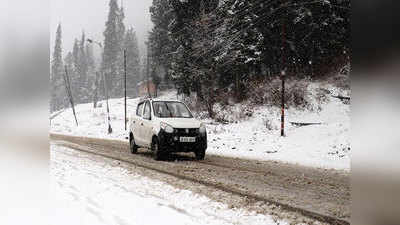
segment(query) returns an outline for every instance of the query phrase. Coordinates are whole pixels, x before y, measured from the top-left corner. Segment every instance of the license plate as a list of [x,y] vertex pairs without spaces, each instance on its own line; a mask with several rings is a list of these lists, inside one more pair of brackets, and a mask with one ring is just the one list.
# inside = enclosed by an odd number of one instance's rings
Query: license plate
[[180,137],[180,142],[195,142],[196,140],[196,138],[194,137]]

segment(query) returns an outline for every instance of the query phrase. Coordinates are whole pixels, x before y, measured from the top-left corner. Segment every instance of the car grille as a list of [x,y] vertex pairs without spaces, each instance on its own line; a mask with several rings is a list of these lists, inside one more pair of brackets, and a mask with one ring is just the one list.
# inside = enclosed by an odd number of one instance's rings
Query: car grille
[[192,128],[188,129],[184,128],[175,128],[173,132],[179,136],[197,136],[199,133],[199,129],[197,128]]

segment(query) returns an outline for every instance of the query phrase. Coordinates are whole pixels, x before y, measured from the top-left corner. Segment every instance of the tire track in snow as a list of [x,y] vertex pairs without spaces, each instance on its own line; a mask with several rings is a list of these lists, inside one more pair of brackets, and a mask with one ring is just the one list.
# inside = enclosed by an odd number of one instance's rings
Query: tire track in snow
[[[106,153],[98,151],[92,147],[96,146],[105,148],[120,149],[127,149],[127,142],[116,140],[108,140],[93,138],[76,137],[72,136],[51,134],[51,138],[54,140],[60,140],[56,143],[62,145],[88,153],[93,154],[123,162],[136,165],[136,166],[172,176],[182,179],[208,186],[211,186],[217,189],[236,195],[251,199],[254,201],[260,201],[279,206],[281,209],[294,212],[299,213],[305,216],[322,222],[326,222],[332,224],[349,224],[348,220],[335,217],[335,216],[323,214],[312,210],[299,207],[277,201],[273,199],[264,197],[258,193],[252,192],[238,187],[236,188],[219,183],[210,181],[200,176],[193,176],[193,173],[199,168],[192,167],[192,171],[190,168],[184,168],[183,174],[181,171],[167,170],[170,168],[162,168],[154,164],[157,163],[161,164],[162,163],[152,161],[151,163],[144,157],[137,157],[133,160],[126,158],[126,154],[117,151],[112,153],[108,152]],[[211,166],[220,167],[227,169],[235,169],[239,171],[244,170],[237,167],[233,168],[230,166],[217,164]],[[207,162],[203,163],[189,162],[193,164],[207,164]],[[261,173],[260,171],[256,171],[250,170],[249,172]],[[180,165],[180,163],[176,163],[176,165],[184,166],[186,165]]]

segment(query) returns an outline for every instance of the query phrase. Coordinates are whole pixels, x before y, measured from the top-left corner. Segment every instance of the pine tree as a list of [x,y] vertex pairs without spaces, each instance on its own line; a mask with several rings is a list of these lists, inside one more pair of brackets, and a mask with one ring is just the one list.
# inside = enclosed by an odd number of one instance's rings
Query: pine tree
[[80,70],[79,79],[80,77],[79,81],[81,84],[81,86],[82,88],[85,84],[87,80],[88,65],[87,60],[85,43],[86,43],[85,33],[83,31],[82,33],[81,40],[79,43],[79,52],[78,56],[79,64],[79,72]]
[[82,32],[81,40],[79,41],[78,46],[78,71],[75,90],[76,88],[78,98],[75,101],[78,103],[85,103],[89,101],[89,94],[90,92],[88,82],[88,61],[86,53],[86,37],[84,32]]
[[138,42],[135,31],[131,28],[126,31],[124,48],[126,49],[127,61],[127,84],[128,94],[131,95],[137,95],[137,91],[136,90],[137,84],[140,80],[140,55],[139,51]]
[[220,82],[224,86],[234,85],[236,96],[239,100],[247,91],[246,87],[248,87],[247,82],[253,79],[250,75],[261,65],[261,55],[263,47],[263,35],[259,31],[255,25],[263,21],[254,12],[260,11],[260,1],[255,4],[253,0],[228,0],[220,10],[219,17],[223,19],[223,24],[217,29],[218,35],[218,50],[215,54],[219,70],[226,72]]
[[76,39],[75,38],[72,52],[73,62],[73,72],[77,73],[81,73],[79,71],[80,66],[79,65],[79,41]]
[[[69,77],[71,82],[73,82],[75,79],[75,68],[74,70],[75,65],[74,60],[73,53],[69,51],[64,58],[64,64],[68,72]],[[68,94],[65,92],[64,95],[65,95],[64,100],[64,105],[68,106],[70,105],[68,97]],[[65,91],[65,81],[63,79],[63,90]],[[71,83],[72,88],[74,88]],[[65,70],[62,72],[65,73]],[[74,95],[74,92],[73,93]],[[75,98],[74,99],[75,101]]]
[[108,87],[112,87],[113,78],[118,77],[118,67],[117,63],[119,51],[118,40],[117,30],[118,30],[117,26],[118,14],[118,5],[116,0],[110,0],[109,5],[109,10],[108,19],[106,23],[106,29],[104,32],[105,41],[104,39],[104,46],[102,66],[102,71],[105,75],[107,84]]
[[79,99],[80,95],[79,90],[80,92],[79,84],[80,86],[80,76],[81,72],[80,57],[79,40],[75,38],[72,53],[72,55],[73,67],[69,70],[68,71],[70,79],[70,83],[72,95],[75,103],[79,103]]
[[155,86],[155,97],[157,97],[158,93],[158,89],[161,82],[161,78],[160,77],[157,73],[156,70],[153,69],[151,73],[151,79]]
[[[349,49],[350,43],[350,0],[344,0],[314,1],[310,0],[304,1],[300,4],[294,0],[288,1],[281,1],[266,5],[256,5],[260,9],[253,12],[262,21],[254,25],[262,34],[264,38],[263,43],[262,62],[272,69],[278,75],[280,69],[287,68],[288,72],[290,76],[310,76],[319,72],[314,73],[312,67],[316,68],[326,68],[338,63],[338,58],[348,58],[345,52]],[[324,75],[330,71],[326,71],[320,74]],[[282,63],[282,58],[288,59]],[[285,43],[282,42],[284,35]],[[250,0],[249,1],[254,2],[257,0]]]
[[93,70],[94,72],[96,68],[94,55],[93,50],[93,46],[90,44],[86,44],[85,55],[86,55],[86,59],[88,70],[89,73],[93,73]]
[[[192,63],[197,63],[198,57],[197,58],[198,53],[195,49],[195,39],[198,39],[198,36],[208,36],[208,34],[202,34],[196,33],[196,23],[201,19],[204,14],[208,15],[213,13],[218,4],[219,1],[215,0],[191,0],[185,1],[175,0],[171,0],[170,3],[172,7],[175,17],[173,21],[169,26],[169,32],[171,33],[171,37],[178,47],[176,49],[178,53],[173,56],[174,60],[171,64],[171,71],[170,73],[175,83],[182,93],[189,94],[193,91],[199,93],[201,88],[195,78],[192,70],[193,66]],[[210,49],[202,49],[202,51],[212,50]],[[209,42],[214,42],[210,38]]]
[[213,23],[216,19],[216,15],[212,13],[206,14],[202,4],[202,11],[198,20],[192,24],[193,33],[197,34],[193,38],[193,53],[194,59],[190,68],[192,76],[194,90],[207,107],[208,114],[212,119],[214,116],[213,106],[216,100],[215,97],[215,93],[217,86],[218,74],[216,68],[216,61],[213,54],[216,46],[216,34]]
[[73,54],[72,52],[68,52],[65,57],[64,60],[64,64],[66,67],[68,71],[73,71],[74,69],[74,61]]
[[124,21],[125,15],[123,6],[121,5],[120,9],[118,10],[117,25],[117,29],[118,47],[119,49],[117,61],[118,63],[118,72],[119,76],[116,77],[113,89],[114,96],[122,96],[123,90],[124,65],[124,54],[123,56],[124,48],[124,41],[126,33],[126,29],[124,23]]
[[63,106],[63,97],[64,93],[60,90],[62,90],[63,80],[62,75],[63,77],[63,71],[62,48],[62,31],[61,24],[59,24],[57,28],[55,44],[53,54],[51,65],[51,75],[50,79],[51,83],[51,93],[50,110],[53,111],[58,110],[59,108]]
[[[171,68],[172,54],[177,51],[178,45],[171,36],[170,33],[172,27],[170,26],[175,19],[175,14],[173,10],[172,6],[169,1],[161,0],[153,0],[153,4],[150,8],[151,19],[154,25],[149,35],[149,41],[152,47],[152,55],[153,61],[160,65],[164,67],[164,70],[169,71]],[[168,79],[168,76],[165,78]]]
[[154,26],[150,34],[149,41],[153,58],[155,62],[164,66],[180,93],[190,94],[196,92],[200,100],[205,101],[212,112],[213,96],[208,93],[217,93],[232,87],[240,101],[245,96],[251,82],[258,80],[267,81],[265,71],[270,71],[268,76],[279,76],[282,69],[286,69],[289,76],[322,75],[331,72],[347,63],[350,43],[350,0],[338,0],[320,1],[306,0],[299,3],[295,0],[266,2],[257,0],[171,0],[167,1],[159,0],[154,0],[150,12]]
[[85,51],[87,66],[88,71],[87,74],[87,83],[86,87],[88,92],[88,102],[89,102],[95,97],[93,96],[96,88],[96,68],[92,44],[88,43],[86,45]]
[[108,19],[106,23],[106,28],[103,34],[105,38],[104,42],[104,46],[102,66],[102,71],[105,72],[107,85],[110,89],[110,90],[115,89],[114,93],[109,94],[115,94],[115,92],[121,92],[119,95],[123,94],[118,88],[121,88],[122,74],[123,69],[122,50],[123,39],[125,34],[125,28],[123,24],[124,15],[123,8],[120,9],[118,5],[117,0],[110,0],[109,5],[109,10]]

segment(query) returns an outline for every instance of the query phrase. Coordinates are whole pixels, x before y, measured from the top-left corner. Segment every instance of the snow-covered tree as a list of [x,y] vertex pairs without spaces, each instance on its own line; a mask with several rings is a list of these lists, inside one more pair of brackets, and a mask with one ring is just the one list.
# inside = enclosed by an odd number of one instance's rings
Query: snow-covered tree
[[71,71],[70,73],[74,71],[74,59],[73,54],[72,52],[68,52],[64,58],[64,65],[66,66],[67,70],[67,71]]
[[78,48],[79,48],[78,53],[78,66],[77,64],[78,70],[77,68],[78,75],[77,73],[76,88],[75,86],[78,98],[77,96],[76,102],[82,103],[86,103],[90,100],[90,96],[89,98],[91,92],[88,77],[89,68],[88,61],[88,57],[86,53],[86,36],[84,32],[82,32],[81,40],[79,41]]
[[224,86],[234,85],[237,99],[246,92],[246,83],[255,78],[250,75],[261,65],[261,55],[263,47],[263,36],[255,25],[263,21],[255,13],[260,7],[260,1],[255,2],[246,0],[227,0],[224,5],[220,8],[218,18],[222,22],[216,29],[217,49],[210,55],[215,58],[219,70],[225,75],[221,77],[220,83]]
[[[178,47],[178,44],[171,35],[171,31],[172,25],[176,17],[171,4],[170,5],[170,1],[160,0],[153,0],[153,4],[150,8],[151,19],[154,25],[154,26],[149,35],[149,41],[152,47],[151,55],[153,62],[163,67],[163,69],[167,71],[171,69],[171,62],[172,56],[176,51]],[[168,74],[162,74],[167,76],[165,78],[168,82]]]
[[193,63],[197,63],[198,58],[194,40],[200,36],[203,37],[209,34],[197,33],[196,29],[197,29],[196,23],[205,15],[211,15],[212,13],[218,5],[218,1],[214,0],[189,0],[187,1],[171,0],[170,3],[173,9],[175,16],[175,18],[169,26],[170,35],[177,47],[173,56],[174,61],[171,64],[171,68],[169,73],[174,81],[179,90],[178,91],[189,95],[192,91],[200,93],[200,87],[197,81],[193,75]]
[[79,81],[82,88],[86,83],[87,79],[88,67],[86,52],[86,39],[85,34],[86,33],[82,32],[81,40],[79,43],[79,51],[78,58],[79,64],[78,62],[79,72]]
[[[74,84],[76,76],[75,69],[75,64],[74,60],[73,53],[69,51],[64,58],[64,64],[68,73],[70,79],[71,85],[73,89],[72,91],[71,89],[75,102],[77,97],[76,95],[74,86],[72,86]],[[64,103],[65,106],[70,106],[68,94],[66,91],[65,81],[63,79],[63,88],[65,96]],[[63,72],[65,73],[65,69]],[[75,96],[74,94],[75,92]]]
[[214,115],[213,106],[215,102],[217,84],[219,73],[217,72],[216,61],[213,56],[213,54],[216,49],[217,40],[216,31],[213,26],[213,23],[216,19],[216,15],[213,13],[206,14],[203,9],[199,19],[193,23],[192,28],[195,35],[193,36],[192,53],[193,59],[190,64],[190,74],[192,74],[193,83],[191,88],[196,92],[199,99],[205,103],[209,115],[212,119]]
[[288,76],[302,76],[306,75],[321,76],[347,63],[349,58],[350,34],[350,0],[330,0],[322,1],[306,0],[300,2],[296,0],[278,1],[240,0],[171,0],[167,1],[153,0],[153,4],[150,10],[154,27],[150,34],[149,40],[154,61],[164,66],[178,89],[178,92],[188,94],[196,92],[200,100],[206,102],[208,107],[212,110],[213,97],[206,93],[221,93],[225,90],[230,91],[234,90],[239,100],[246,95],[250,83],[256,81],[268,82],[267,71],[270,76],[279,76],[281,70],[286,69]]
[[[253,24],[262,34],[264,39],[263,41],[262,62],[277,74],[283,68],[287,68],[290,76],[317,76],[324,75],[329,72],[328,70],[345,64],[348,57],[344,52],[348,53],[350,42],[350,0],[329,0],[323,1],[305,0],[300,3],[294,0],[288,1],[280,1],[273,4],[258,5],[259,10],[254,11],[261,22]],[[312,73],[312,67],[320,72]],[[256,0],[248,0],[251,2],[256,2]]]
[[78,39],[75,39],[74,42],[72,53],[72,60],[73,64],[72,68],[67,68],[68,74],[70,79],[70,83],[72,95],[75,104],[80,102],[80,85],[81,71],[80,50],[80,43]]
[[123,6],[121,6],[118,11],[117,22],[117,41],[119,49],[118,54],[117,60],[118,70],[118,74],[119,74],[114,80],[114,84],[112,89],[113,95],[117,96],[121,96],[123,93],[123,85],[124,65],[123,53],[124,49],[124,41],[126,33],[126,29],[124,23],[124,21],[125,15]]
[[51,63],[51,71],[50,75],[51,87],[51,93],[50,110],[53,111],[60,109],[63,105],[64,93],[62,88],[63,84],[63,71],[62,48],[62,31],[61,24],[59,24],[57,28],[55,44]]
[[131,95],[137,95],[137,89],[136,91],[137,84],[140,80],[140,54],[138,45],[138,41],[134,30],[132,27],[128,29],[126,33],[124,47],[126,51],[127,61],[127,84],[128,94]]
[[106,24],[106,28],[104,32],[104,46],[102,66],[102,72],[105,72],[107,85],[111,91],[117,84],[120,80],[121,76],[121,62],[121,38],[122,30],[121,26],[123,18],[121,20],[121,10],[118,5],[117,0],[110,0],[109,5],[109,11],[108,18]]
[[109,11],[108,18],[106,24],[106,28],[103,34],[105,38],[104,42],[104,46],[102,66],[102,72],[104,72],[106,76],[107,85],[110,90],[109,92],[111,96],[121,96],[122,94],[123,74],[124,70],[123,65],[123,52],[125,33],[125,26],[123,21],[125,17],[124,12],[124,8],[118,6],[117,0],[110,0],[109,5]]
[[79,67],[79,43],[78,39],[75,39],[74,42],[72,53],[74,67],[72,68],[75,70],[73,71],[78,73]]
[[88,71],[90,71],[90,73],[94,73],[92,72],[95,71],[96,67],[95,59],[94,57],[93,48],[92,44],[87,43],[85,49],[85,53],[87,61]]

